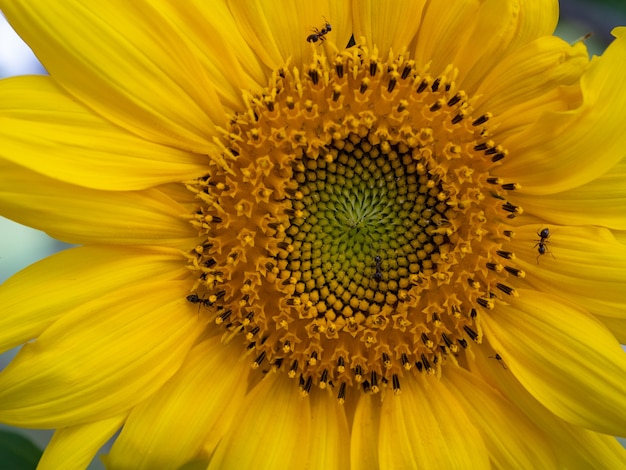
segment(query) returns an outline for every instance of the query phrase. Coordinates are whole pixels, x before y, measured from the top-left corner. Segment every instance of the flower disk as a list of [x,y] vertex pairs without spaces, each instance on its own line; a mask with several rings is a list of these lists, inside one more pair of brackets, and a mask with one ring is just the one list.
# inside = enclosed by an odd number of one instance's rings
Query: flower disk
[[305,395],[313,385],[337,387],[337,398],[343,402],[349,387],[375,392],[388,383],[399,393],[402,376],[413,373],[441,374],[441,366],[449,360],[454,361],[470,340],[481,341],[479,315],[493,309],[499,295],[517,295],[505,282],[506,276],[524,277],[524,273],[509,263],[515,256],[503,247],[513,235],[506,222],[522,210],[507,201],[506,193],[518,186],[490,176],[490,172],[508,152],[489,137],[488,115],[472,116],[471,98],[456,88],[454,68],[434,77],[403,55],[382,60],[362,46],[337,53],[331,61],[318,54],[305,69],[278,70],[265,91],[247,96],[247,112],[234,115],[224,133],[223,152],[209,174],[187,185],[202,202],[193,221],[205,241],[189,255],[191,267],[199,276],[194,293],[188,297],[225,328],[225,340],[243,334],[255,368],[267,363],[297,377]]

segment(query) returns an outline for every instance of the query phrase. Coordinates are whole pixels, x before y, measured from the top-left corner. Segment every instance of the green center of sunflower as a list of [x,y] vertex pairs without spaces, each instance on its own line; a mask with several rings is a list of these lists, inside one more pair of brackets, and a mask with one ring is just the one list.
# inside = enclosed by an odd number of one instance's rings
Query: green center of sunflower
[[250,352],[252,366],[262,371],[275,366],[297,380],[306,395],[312,387],[334,387],[341,402],[351,390],[377,391],[388,384],[398,393],[403,376],[417,373],[440,374],[442,365],[463,355],[469,340],[480,341],[480,314],[493,309],[499,296],[517,294],[505,281],[508,276],[523,277],[524,273],[510,264],[515,256],[502,247],[513,235],[506,222],[522,210],[507,201],[506,192],[517,188],[489,174],[507,152],[490,139],[486,125],[490,115],[471,117],[470,99],[455,86],[453,68],[435,78],[403,56],[381,60],[360,46],[337,53],[329,65],[325,56],[315,56],[309,67],[277,70],[266,89],[246,96],[248,105],[243,113],[234,115],[224,133],[223,154],[213,159],[207,175],[188,185],[201,202],[192,222],[206,241],[189,255],[190,265],[199,278],[188,300],[199,305],[232,341],[242,337],[242,351]]

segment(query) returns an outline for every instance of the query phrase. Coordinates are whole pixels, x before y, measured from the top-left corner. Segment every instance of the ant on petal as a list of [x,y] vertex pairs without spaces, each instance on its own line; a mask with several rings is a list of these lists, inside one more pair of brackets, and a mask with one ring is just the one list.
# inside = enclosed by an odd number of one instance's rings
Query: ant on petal
[[324,26],[320,29],[316,28],[313,29],[313,33],[306,37],[306,41],[312,43],[319,41],[323,43],[325,39],[325,35],[329,33],[332,29],[331,24],[324,18],[325,22]]
[[537,232],[537,234],[540,238],[538,240],[534,240],[537,242],[533,248],[538,247],[537,250],[539,254],[537,256],[537,263],[540,256],[546,253],[550,253],[554,259],[554,255],[547,249],[548,239],[551,235],[549,229],[550,228],[544,228]]
[[499,362],[502,367],[506,370],[508,370],[508,369],[502,357],[497,353],[496,352],[495,356],[487,356],[490,358],[494,359]]

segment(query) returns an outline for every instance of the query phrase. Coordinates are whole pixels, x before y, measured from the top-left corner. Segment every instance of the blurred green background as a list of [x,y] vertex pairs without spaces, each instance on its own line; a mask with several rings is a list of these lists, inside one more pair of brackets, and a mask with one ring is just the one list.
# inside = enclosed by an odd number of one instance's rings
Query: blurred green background
[[[626,24],[626,0],[561,0],[561,17],[557,34],[571,43],[589,33],[593,34],[586,42],[591,54],[600,54],[612,39],[610,32],[613,27]],[[70,246],[48,237],[45,233],[25,227],[0,217],[0,284],[14,273],[40,259]],[[12,30],[0,16],[0,77],[28,74],[41,74],[45,73],[29,49]],[[29,439],[39,448],[44,448],[53,432],[20,429],[11,430]],[[0,470],[18,470],[34,468],[33,463],[18,467],[7,467],[8,463],[2,461],[0,457]],[[16,351],[10,351],[0,356],[0,371],[10,361]],[[97,458],[89,468],[93,470],[104,468]],[[0,434],[0,456],[2,451],[2,443],[7,439]],[[11,428],[0,425],[0,432]],[[12,442],[13,446],[20,445]]]

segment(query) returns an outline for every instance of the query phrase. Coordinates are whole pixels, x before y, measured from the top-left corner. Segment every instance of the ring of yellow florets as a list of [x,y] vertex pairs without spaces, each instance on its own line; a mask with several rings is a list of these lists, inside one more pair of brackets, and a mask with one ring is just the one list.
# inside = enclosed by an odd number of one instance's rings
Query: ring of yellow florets
[[359,384],[365,390],[377,391],[383,383],[399,390],[401,377],[412,369],[436,374],[445,360],[453,360],[471,339],[480,340],[477,311],[492,309],[499,294],[517,295],[502,279],[506,275],[523,276],[522,272],[506,263],[514,256],[501,248],[512,233],[504,229],[506,220],[522,210],[506,201],[506,192],[516,187],[489,176],[489,169],[507,153],[491,140],[484,126],[490,116],[471,118],[469,101],[463,92],[455,90],[452,71],[435,78],[417,70],[415,63],[400,56],[383,62],[360,46],[337,54],[331,66],[319,55],[307,69],[279,70],[263,93],[248,96],[248,110],[233,117],[226,131],[223,158],[229,165],[228,171],[213,163],[208,174],[189,186],[203,202],[192,221],[207,240],[190,255],[191,268],[198,273],[198,283],[189,300],[205,306],[217,324],[222,324],[230,336],[243,334],[255,368],[265,363],[284,369],[308,392],[314,383],[320,387],[335,386],[342,401],[349,387]]

